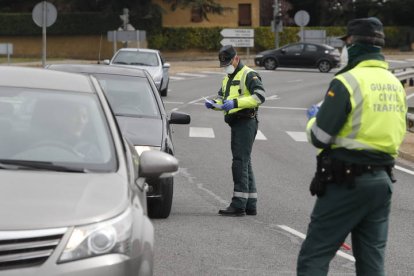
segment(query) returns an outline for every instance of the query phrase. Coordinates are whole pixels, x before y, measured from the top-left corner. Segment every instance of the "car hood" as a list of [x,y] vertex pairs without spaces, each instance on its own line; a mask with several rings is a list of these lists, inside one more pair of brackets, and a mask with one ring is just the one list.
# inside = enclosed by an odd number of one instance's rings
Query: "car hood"
[[72,173],[44,171],[12,170],[1,170],[0,199],[1,204],[0,213],[0,230],[19,230],[53,228],[64,227],[91,223],[108,219],[115,216],[126,209],[128,198],[128,193],[126,184],[119,174],[115,173]]
[[151,78],[161,77],[162,75],[162,71],[160,67],[156,66],[149,66],[131,65],[122,65],[123,67],[136,68],[144,69],[148,71],[148,73],[153,77]]
[[278,52],[279,52],[279,50],[273,49],[272,50],[268,50],[258,53],[261,55],[265,55],[272,54]]
[[162,120],[158,118],[141,118],[121,116],[116,116],[119,125],[122,133],[133,145],[159,146],[161,146],[162,136]]

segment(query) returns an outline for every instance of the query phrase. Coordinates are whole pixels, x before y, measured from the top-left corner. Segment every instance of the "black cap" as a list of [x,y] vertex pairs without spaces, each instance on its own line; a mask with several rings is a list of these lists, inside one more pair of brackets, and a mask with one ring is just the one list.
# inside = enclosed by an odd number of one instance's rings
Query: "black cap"
[[236,50],[234,49],[232,45],[224,45],[219,51],[219,55],[220,67],[224,67],[229,65],[231,62],[231,61],[237,54]]
[[357,42],[362,43],[369,44],[377,46],[381,46],[381,47],[385,45],[385,36],[383,30],[383,26],[381,22],[378,18],[374,17],[367,18],[362,18],[354,19],[349,22],[347,26],[347,34],[339,38],[345,41],[349,36],[353,36],[352,41],[353,43]]

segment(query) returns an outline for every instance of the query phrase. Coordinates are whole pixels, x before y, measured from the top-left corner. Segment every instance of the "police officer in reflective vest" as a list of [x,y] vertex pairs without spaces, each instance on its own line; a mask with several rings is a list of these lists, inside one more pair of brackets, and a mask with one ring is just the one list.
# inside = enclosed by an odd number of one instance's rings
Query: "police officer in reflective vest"
[[322,149],[317,158],[317,169],[310,186],[310,192],[317,197],[311,216],[306,238],[302,245],[297,262],[297,275],[310,276],[327,275],[330,262],[349,234],[352,236],[352,245],[357,275],[370,276],[384,276],[384,256],[388,233],[388,225],[392,191],[395,180],[392,174],[393,165],[406,131],[406,93],[400,82],[388,69],[388,65],[380,51],[385,42],[382,23],[376,18],[371,17],[351,20],[347,26],[347,34],[342,38],[346,44],[348,52],[348,65],[337,73],[331,83],[320,108],[312,106],[307,113],[309,119],[307,127],[308,140],[317,148]]
[[251,153],[253,144],[258,128],[258,121],[257,116],[258,108],[265,100],[265,91],[260,77],[257,72],[242,63],[234,48],[230,45],[225,45],[220,49],[219,54],[220,67],[223,67],[227,75],[223,79],[221,87],[218,92],[218,96],[212,101],[206,101],[205,105],[209,109],[220,110],[224,111],[225,121],[231,128],[231,149],[233,158],[232,163],[232,173],[234,185],[234,191],[231,203],[226,209],[219,210],[219,215],[230,216],[257,215],[257,194],[255,180],[252,168],[251,159]]

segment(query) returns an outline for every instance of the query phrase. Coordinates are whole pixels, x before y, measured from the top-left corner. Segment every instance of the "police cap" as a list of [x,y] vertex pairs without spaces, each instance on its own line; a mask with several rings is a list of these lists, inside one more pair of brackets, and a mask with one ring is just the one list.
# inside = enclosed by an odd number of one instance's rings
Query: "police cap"
[[349,22],[347,26],[347,33],[343,36],[339,38],[345,41],[349,36],[352,36],[352,43],[357,43],[355,42],[369,44],[381,47],[385,45],[385,36],[383,30],[383,26],[381,22],[378,18],[374,17],[370,17],[368,18],[362,18],[354,19]]
[[231,61],[237,54],[236,50],[234,49],[232,45],[224,45],[219,51],[219,55],[220,67],[224,67],[229,65],[231,62]]

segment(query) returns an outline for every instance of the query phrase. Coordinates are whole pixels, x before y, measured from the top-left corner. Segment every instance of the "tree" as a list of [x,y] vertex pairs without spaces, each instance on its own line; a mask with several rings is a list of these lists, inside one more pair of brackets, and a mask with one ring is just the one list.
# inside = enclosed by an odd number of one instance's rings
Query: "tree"
[[163,1],[171,5],[171,10],[175,10],[178,8],[190,8],[199,11],[203,18],[208,21],[208,14],[218,14],[222,15],[225,10],[230,10],[233,8],[225,7],[224,7],[218,3],[214,0],[165,0]]

